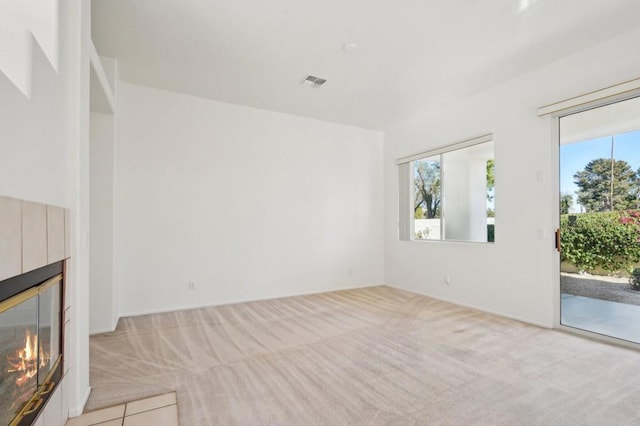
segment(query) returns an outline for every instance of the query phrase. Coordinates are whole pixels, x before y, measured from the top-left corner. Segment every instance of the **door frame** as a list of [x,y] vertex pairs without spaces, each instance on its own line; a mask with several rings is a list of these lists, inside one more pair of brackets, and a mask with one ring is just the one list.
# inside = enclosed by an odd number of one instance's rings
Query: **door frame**
[[[614,337],[572,327],[561,324],[561,300],[560,277],[560,253],[555,246],[555,232],[560,229],[560,157],[560,119],[566,116],[605,106],[630,99],[640,97],[640,86],[632,90],[622,91],[596,100],[580,103],[580,97],[558,103],[557,106],[574,100],[574,105],[559,109],[550,114],[551,118],[551,157],[555,163],[550,181],[552,188],[552,208],[553,242],[551,246],[552,254],[552,286],[553,328],[570,334],[579,335],[594,340],[640,350],[640,344]],[[582,95],[587,98],[593,94]],[[629,83],[622,83],[620,87],[624,86]],[[612,87],[603,90],[611,91]]]

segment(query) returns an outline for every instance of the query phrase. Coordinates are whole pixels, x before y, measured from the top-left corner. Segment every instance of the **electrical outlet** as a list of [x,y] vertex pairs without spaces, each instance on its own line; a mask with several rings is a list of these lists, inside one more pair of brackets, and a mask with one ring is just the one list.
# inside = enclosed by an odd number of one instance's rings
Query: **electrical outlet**
[[196,283],[193,281],[189,281],[189,290],[195,290],[196,288]]

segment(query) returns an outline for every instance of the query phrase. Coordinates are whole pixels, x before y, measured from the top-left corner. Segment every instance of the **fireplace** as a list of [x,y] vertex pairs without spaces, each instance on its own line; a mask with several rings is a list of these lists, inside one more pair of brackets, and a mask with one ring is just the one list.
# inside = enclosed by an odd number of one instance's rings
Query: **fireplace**
[[0,425],[20,426],[32,424],[60,381],[63,369],[63,328],[64,284],[63,275],[64,263],[61,261],[0,282]]

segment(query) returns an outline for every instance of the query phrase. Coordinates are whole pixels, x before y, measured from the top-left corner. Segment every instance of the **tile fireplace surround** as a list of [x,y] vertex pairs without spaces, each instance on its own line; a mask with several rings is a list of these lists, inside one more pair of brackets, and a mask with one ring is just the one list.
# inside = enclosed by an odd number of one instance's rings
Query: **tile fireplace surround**
[[[0,196],[0,286],[3,281],[61,261],[66,261],[69,257],[69,241],[70,217],[69,210],[65,208]],[[37,426],[55,426],[64,424],[68,416],[67,404],[64,393],[65,382],[64,377],[33,423]],[[65,337],[63,353],[67,353],[69,322],[69,298],[65,298],[63,333]],[[65,377],[69,370],[69,363],[65,362],[62,373]]]

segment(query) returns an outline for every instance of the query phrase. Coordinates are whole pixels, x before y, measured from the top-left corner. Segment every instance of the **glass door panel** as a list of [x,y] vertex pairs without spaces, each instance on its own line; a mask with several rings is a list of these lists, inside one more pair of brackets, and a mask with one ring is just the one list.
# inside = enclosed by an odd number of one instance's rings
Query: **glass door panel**
[[39,342],[40,348],[39,353],[40,359],[38,377],[38,384],[42,385],[46,379],[49,372],[54,366],[60,352],[60,340],[61,314],[60,309],[61,279],[57,279],[41,292],[39,299],[40,308],[39,313],[39,334],[40,338]]
[[8,424],[29,400],[37,389],[38,358],[37,327],[37,293],[31,297],[13,306],[13,299],[3,302],[4,307],[0,306],[0,424]]
[[560,120],[560,209],[561,254],[560,288],[561,324],[567,326],[634,342],[640,343],[640,246],[640,98],[635,98],[559,118]]

